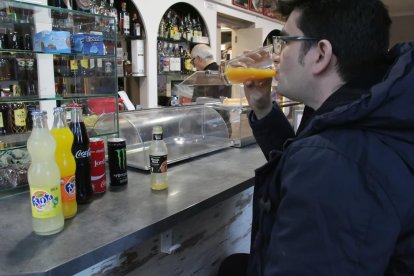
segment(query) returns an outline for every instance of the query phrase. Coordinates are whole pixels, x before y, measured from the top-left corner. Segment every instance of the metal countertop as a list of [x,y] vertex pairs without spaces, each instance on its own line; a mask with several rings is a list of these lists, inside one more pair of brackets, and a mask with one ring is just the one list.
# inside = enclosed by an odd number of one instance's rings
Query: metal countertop
[[63,231],[55,235],[43,237],[32,233],[31,211],[28,192],[0,200],[1,204],[0,219],[0,275],[67,275],[76,273],[142,242],[156,234],[171,228],[174,224],[182,221],[248,188],[253,185],[254,169],[264,164],[265,159],[257,144],[242,148],[230,148],[170,165],[168,169],[169,189],[165,191],[152,192],[150,188],[150,173],[134,169],[128,170],[128,186],[124,189],[116,191],[109,190],[102,195],[96,197],[92,203],[78,206],[78,214],[72,219],[65,221],[65,227]]

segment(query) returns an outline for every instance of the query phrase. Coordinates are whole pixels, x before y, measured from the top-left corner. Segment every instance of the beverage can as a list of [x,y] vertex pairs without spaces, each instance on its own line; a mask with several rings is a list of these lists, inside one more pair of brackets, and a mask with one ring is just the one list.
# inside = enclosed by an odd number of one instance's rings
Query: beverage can
[[109,166],[110,186],[122,186],[126,185],[128,181],[127,172],[126,146],[126,140],[123,138],[110,138],[107,142],[108,160]]
[[94,193],[101,193],[105,192],[107,188],[106,183],[105,155],[104,142],[102,138],[90,138],[90,144],[91,158],[90,156],[91,162],[91,183]]

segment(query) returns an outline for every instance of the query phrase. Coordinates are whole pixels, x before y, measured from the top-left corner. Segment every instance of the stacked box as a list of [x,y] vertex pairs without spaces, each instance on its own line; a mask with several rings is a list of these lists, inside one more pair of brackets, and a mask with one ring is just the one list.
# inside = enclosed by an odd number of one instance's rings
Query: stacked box
[[103,41],[103,35],[101,34],[76,34],[72,35],[72,49],[73,53],[89,54],[98,55],[104,55],[105,53],[105,49]]
[[33,40],[33,45],[34,51],[49,53],[71,53],[71,48],[70,33],[66,31],[42,31],[35,34]]

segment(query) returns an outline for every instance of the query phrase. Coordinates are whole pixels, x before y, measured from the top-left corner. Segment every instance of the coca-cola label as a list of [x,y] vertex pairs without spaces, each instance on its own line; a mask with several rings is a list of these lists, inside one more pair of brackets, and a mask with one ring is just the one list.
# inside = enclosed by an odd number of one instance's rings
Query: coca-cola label
[[76,151],[75,156],[76,159],[86,158],[90,157],[90,149],[86,150],[78,149],[80,150]]

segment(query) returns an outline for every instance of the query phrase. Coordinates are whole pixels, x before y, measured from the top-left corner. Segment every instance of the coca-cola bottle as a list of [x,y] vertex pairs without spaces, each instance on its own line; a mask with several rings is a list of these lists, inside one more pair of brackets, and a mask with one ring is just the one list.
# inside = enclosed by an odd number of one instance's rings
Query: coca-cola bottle
[[91,183],[90,149],[89,139],[85,125],[82,118],[82,105],[72,105],[71,116],[71,121],[69,126],[74,136],[74,141],[72,147],[72,154],[74,155],[76,163],[76,171],[75,175],[76,187],[76,199],[78,204],[87,203],[92,200],[93,191]]

